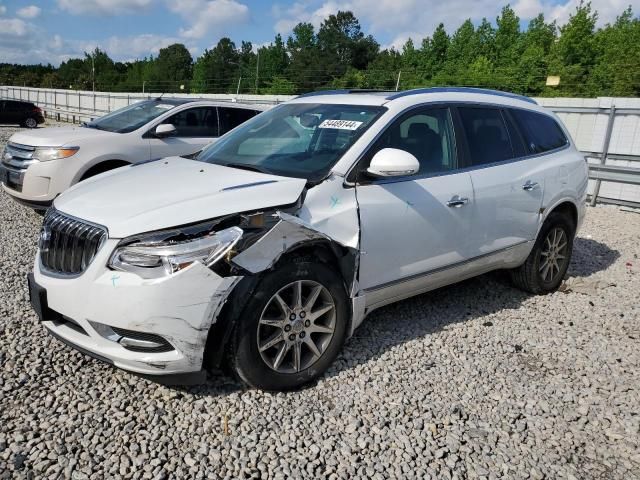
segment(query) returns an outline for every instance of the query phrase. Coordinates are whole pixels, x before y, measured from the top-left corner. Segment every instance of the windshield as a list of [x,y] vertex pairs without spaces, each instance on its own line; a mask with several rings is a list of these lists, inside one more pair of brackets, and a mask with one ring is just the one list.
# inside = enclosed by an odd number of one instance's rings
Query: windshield
[[195,159],[204,162],[254,170],[272,174],[316,180],[323,178],[341,157],[384,111],[384,107],[372,106],[294,103],[281,105],[265,112],[246,122],[203,150]]
[[85,124],[84,126],[88,128],[93,128],[118,133],[128,133],[137,129],[166,112],[176,107],[176,104],[164,103],[160,100],[148,100],[133,104],[110,113]]

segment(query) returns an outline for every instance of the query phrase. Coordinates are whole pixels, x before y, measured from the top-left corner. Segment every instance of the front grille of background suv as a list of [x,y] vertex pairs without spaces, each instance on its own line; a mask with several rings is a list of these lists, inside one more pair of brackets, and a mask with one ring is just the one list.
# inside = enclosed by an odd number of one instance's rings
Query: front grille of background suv
[[24,145],[11,142],[8,142],[5,148],[2,162],[9,166],[20,169],[26,169],[30,163],[33,163],[33,157],[36,147]]
[[107,230],[103,227],[91,224],[50,209],[45,216],[39,242],[41,264],[45,270],[56,274],[69,275],[78,275],[86,270],[103,244],[107,237]]

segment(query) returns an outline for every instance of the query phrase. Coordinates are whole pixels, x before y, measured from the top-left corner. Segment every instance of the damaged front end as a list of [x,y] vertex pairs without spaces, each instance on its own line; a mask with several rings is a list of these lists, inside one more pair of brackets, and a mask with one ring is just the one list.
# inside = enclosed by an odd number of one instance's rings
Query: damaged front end
[[294,204],[257,211],[240,213],[192,225],[134,236],[121,241],[108,262],[111,269],[131,272],[151,280],[185,270],[194,263],[206,266],[213,275],[224,281],[224,291],[216,293],[211,300],[212,309],[196,328],[201,332],[208,332],[206,345],[193,345],[205,353],[204,366],[219,367],[232,330],[243,314],[247,301],[255,293],[264,272],[277,268],[278,264],[296,257],[312,258],[316,262],[329,264],[342,275],[345,291],[351,300],[350,310],[351,323],[347,330],[350,335],[364,317],[364,310],[358,296],[359,228],[357,204],[353,190],[343,189],[340,178],[331,178],[314,187],[304,190]]

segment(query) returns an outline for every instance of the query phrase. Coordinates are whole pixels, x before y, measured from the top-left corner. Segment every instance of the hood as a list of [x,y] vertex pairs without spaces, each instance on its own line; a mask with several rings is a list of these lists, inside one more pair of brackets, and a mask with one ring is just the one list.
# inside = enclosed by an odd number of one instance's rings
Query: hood
[[122,238],[132,235],[201,221],[235,213],[291,204],[298,199],[306,184],[304,179],[277,176],[205,163],[178,157],[170,157],[153,162],[120,168],[81,182],[57,197],[54,202],[55,208],[62,212],[107,227],[111,238]]
[[11,142],[36,147],[47,146],[51,147],[68,146],[75,146],[76,142],[87,137],[120,135],[115,133],[89,128],[76,126],[74,127],[54,127],[39,129],[21,131],[14,134],[10,139]]

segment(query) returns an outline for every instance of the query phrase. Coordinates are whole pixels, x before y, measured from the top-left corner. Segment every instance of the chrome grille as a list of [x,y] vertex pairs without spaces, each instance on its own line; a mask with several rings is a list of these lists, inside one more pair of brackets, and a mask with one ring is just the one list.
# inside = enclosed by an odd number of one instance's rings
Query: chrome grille
[[51,209],[47,213],[44,220],[39,243],[41,263],[46,270],[57,274],[76,275],[84,272],[92,261],[107,237],[107,230],[103,227],[87,223]]
[[2,162],[10,166],[17,168],[27,168],[28,165],[34,162],[33,157],[35,151],[35,147],[10,142],[6,145],[2,159]]

